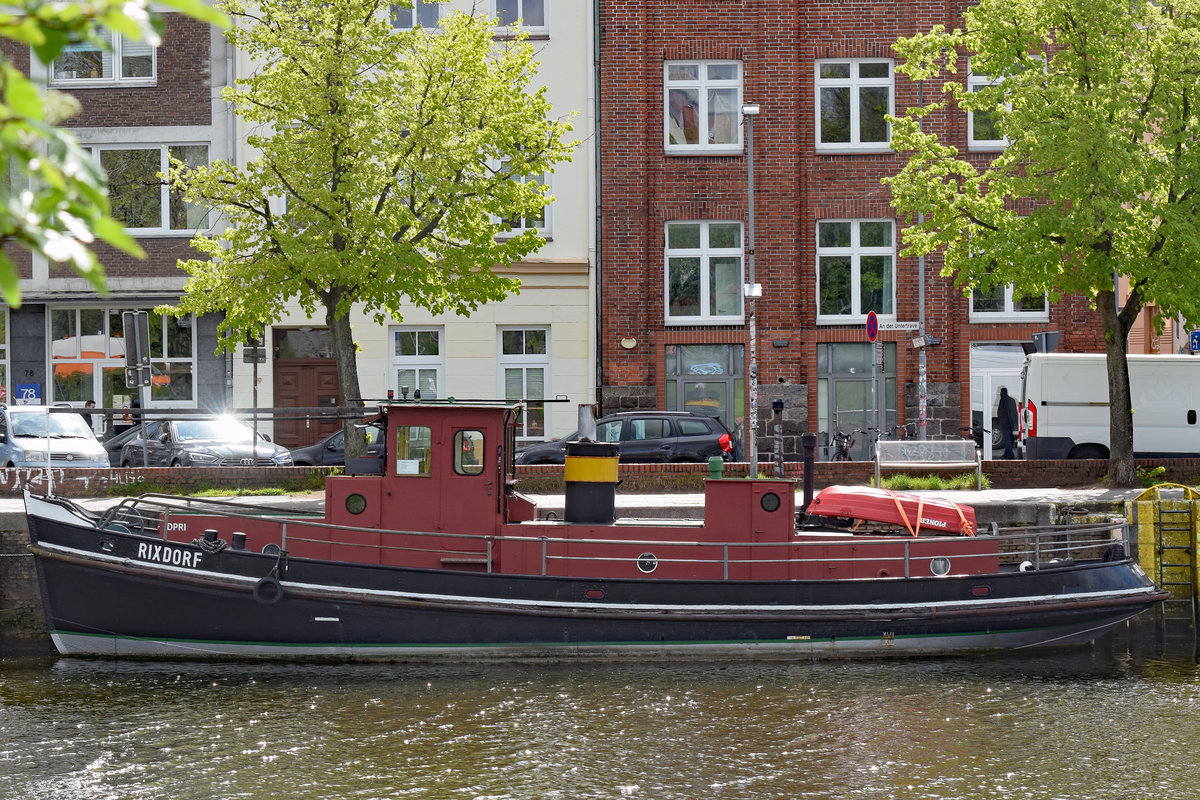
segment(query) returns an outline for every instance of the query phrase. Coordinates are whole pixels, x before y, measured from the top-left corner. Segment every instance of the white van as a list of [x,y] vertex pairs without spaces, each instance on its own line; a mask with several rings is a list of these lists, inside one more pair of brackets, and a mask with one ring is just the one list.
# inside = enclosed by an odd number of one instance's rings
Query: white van
[[[1023,372],[1021,442],[1027,459],[1108,458],[1110,425],[1106,355],[1039,353],[1027,356]],[[1128,359],[1134,430],[1134,453],[1136,457],[1192,457],[1200,455],[1200,357],[1180,355],[1130,355]]]

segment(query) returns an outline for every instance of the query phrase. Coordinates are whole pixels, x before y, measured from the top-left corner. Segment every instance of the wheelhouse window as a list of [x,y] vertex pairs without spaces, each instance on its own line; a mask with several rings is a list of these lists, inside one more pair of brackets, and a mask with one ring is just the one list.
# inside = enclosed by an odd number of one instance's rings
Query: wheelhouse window
[[[51,308],[48,316],[52,378],[50,390],[52,402],[66,402],[81,405],[90,399],[102,407],[121,408],[138,395],[138,389],[125,387],[125,344],[122,311],[132,309],[99,308]],[[156,405],[188,407],[195,405],[194,316],[175,318],[149,310],[151,377],[148,399]]]
[[391,373],[393,378],[392,389],[395,397],[404,398],[415,397],[415,391],[419,391],[421,399],[434,399],[441,396],[443,379],[444,359],[442,352],[442,330],[438,328],[393,328],[392,334]]
[[51,86],[79,86],[115,84],[148,86],[156,83],[156,48],[144,41],[136,41],[112,32],[103,32],[99,35],[107,41],[104,45],[94,42],[79,42],[66,45],[61,55],[49,65],[49,75]]
[[439,0],[412,0],[411,5],[391,4],[390,9],[392,28],[400,30],[410,30],[417,27],[433,29],[440,27],[442,17],[451,10],[448,4]]
[[463,430],[455,432],[454,443],[454,469],[457,474],[464,475],[477,475],[483,472],[485,452],[484,447],[484,436],[482,432],[477,430]]
[[401,426],[396,429],[395,451],[396,455],[395,474],[409,476],[429,476],[431,472],[431,455],[432,446],[431,429],[427,426]]
[[549,32],[547,13],[548,0],[493,0],[493,15],[497,17],[499,25],[507,27],[518,26],[531,34],[545,34]]
[[742,151],[740,116],[742,97],[742,64],[737,61],[669,61],[664,64],[664,139],[666,152],[678,154],[703,154],[738,153]]
[[202,205],[186,202],[180,194],[170,190],[163,177],[169,172],[171,159],[176,159],[190,166],[201,166],[208,163],[208,149],[206,145],[170,145],[150,148],[112,147],[92,147],[91,152],[106,173],[113,218],[122,223],[134,234],[161,233],[191,233],[208,227],[208,209]]
[[890,137],[890,128],[885,117],[893,111],[893,66],[891,60],[846,59],[816,61],[817,121],[816,150],[823,151],[887,150]]
[[858,322],[872,310],[881,316],[894,316],[894,258],[894,223],[890,220],[826,220],[817,223],[818,295],[818,322],[829,323]]
[[743,243],[741,222],[673,222],[666,225],[665,315],[667,324],[741,324],[743,317]]
[[538,402],[548,395],[550,366],[548,348],[548,328],[512,328],[500,330],[499,354],[501,390],[506,401],[511,402],[525,400],[526,404],[517,425],[517,441],[543,440],[546,436],[544,403]]

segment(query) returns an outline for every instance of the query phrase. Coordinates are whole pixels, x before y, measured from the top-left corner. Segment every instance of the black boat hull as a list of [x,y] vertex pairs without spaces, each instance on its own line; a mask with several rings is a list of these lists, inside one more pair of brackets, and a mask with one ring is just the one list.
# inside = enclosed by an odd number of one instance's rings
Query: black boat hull
[[1138,566],[1127,560],[1068,564],[1045,569],[959,577],[804,581],[733,581],[597,580],[412,569],[316,561],[241,551],[203,552],[200,546],[159,542],[129,533],[102,531],[67,513],[30,513],[30,526],[46,617],[55,645],[63,655],[139,657],[412,660],[428,658],[605,658],[636,655],[807,658],[908,656],[990,651],[1087,642],[1164,598]]

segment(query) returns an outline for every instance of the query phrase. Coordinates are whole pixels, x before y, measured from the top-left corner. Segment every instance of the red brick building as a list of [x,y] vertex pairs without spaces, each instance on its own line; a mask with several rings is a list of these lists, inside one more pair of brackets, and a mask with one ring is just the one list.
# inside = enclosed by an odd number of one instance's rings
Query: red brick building
[[[925,258],[923,303],[919,260],[898,257],[902,226],[879,179],[897,172],[905,157],[890,150],[885,115],[918,104],[921,87],[896,73],[892,42],[940,23],[956,26],[963,1],[901,2],[746,0],[603,0],[599,3],[600,193],[599,341],[600,395],[604,411],[651,407],[719,413],[731,427],[741,424],[748,406],[745,384],[750,303],[743,295],[750,264],[749,163],[745,103],[760,106],[753,125],[755,283],[762,287],[755,307],[760,454],[765,458],[773,446],[766,424],[781,399],[785,454],[798,458],[800,433],[815,431],[822,459],[832,431],[919,423],[923,404],[928,437],[955,435],[974,422],[991,426],[1000,386],[1018,389],[1022,348],[1037,331],[1060,331],[1059,350],[1102,350],[1098,318],[1078,296],[1054,304],[1007,289],[972,298],[955,289],[937,257]],[[962,152],[984,161],[1004,144],[989,137],[988,122],[952,109],[929,122]],[[867,312],[877,313],[881,354],[867,342]],[[940,341],[925,348],[924,404],[918,329]]]

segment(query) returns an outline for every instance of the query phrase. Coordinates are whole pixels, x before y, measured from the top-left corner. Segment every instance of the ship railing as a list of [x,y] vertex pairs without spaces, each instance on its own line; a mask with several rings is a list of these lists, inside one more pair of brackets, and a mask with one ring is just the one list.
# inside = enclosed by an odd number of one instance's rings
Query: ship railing
[[[915,543],[928,544],[933,540],[960,543],[964,537],[941,537],[919,538],[900,536],[884,538],[778,542],[716,542],[649,539],[640,540],[591,538],[587,539],[538,537],[542,550],[541,574],[551,574],[551,562],[629,562],[629,555],[598,556],[551,553],[551,545],[624,546],[650,547],[683,546],[721,552],[719,558],[665,557],[654,555],[656,564],[679,564],[698,565],[722,563],[724,579],[729,579],[730,567],[772,564],[845,564],[846,556],[821,557],[803,553],[817,548],[826,549],[832,545],[853,544],[857,551],[853,557],[855,564],[894,564],[900,559],[903,563],[903,577],[912,577],[914,562],[926,565],[940,557],[951,557],[955,565],[975,559],[995,559],[996,551],[974,553],[948,549],[944,554],[928,553],[917,556],[911,550]],[[1094,525],[1014,528],[986,536],[999,542],[1000,564],[1024,571],[1067,565],[1076,561],[1121,560],[1130,552],[1130,528],[1123,520],[1118,523],[1105,523]],[[738,551],[765,552],[783,549],[789,553],[798,551],[801,555],[739,557],[730,557],[731,548]],[[904,544],[902,557],[893,554],[867,555],[871,548],[894,547],[897,542]],[[507,540],[531,537],[503,537]]]
[[[279,547],[286,551],[293,542],[320,545],[336,544],[340,548],[431,554],[453,559],[472,554],[480,556],[489,572],[493,570],[495,545],[506,542],[532,544],[541,549],[541,574],[550,575],[554,562],[630,562],[630,548],[672,548],[666,554],[690,548],[704,556],[653,556],[658,564],[720,565],[724,579],[728,579],[731,567],[764,564],[808,563],[813,564],[845,563],[846,557],[821,557],[813,549],[853,543],[855,563],[903,563],[903,577],[912,577],[914,563],[921,562],[921,575],[937,555],[928,554],[928,545],[933,542],[962,543],[965,537],[849,536],[835,540],[806,541],[798,537],[783,542],[735,542],[653,538],[620,538],[532,535],[490,535],[419,531],[381,531],[377,528],[328,524],[320,517],[307,517],[287,508],[251,509],[226,501],[190,498],[186,502],[167,496],[144,495],[115,505],[102,516],[97,527],[120,526],[137,533],[165,539],[172,515],[205,513],[260,523],[267,519],[279,527]],[[1002,569],[1040,569],[1082,560],[1121,560],[1132,552],[1130,527],[1123,518],[1103,523],[998,529],[980,534],[980,538],[995,541],[998,549],[975,553],[956,548],[946,550],[956,564],[978,558],[995,559],[998,551]],[[331,540],[329,534],[333,532],[385,534],[389,540],[381,544]],[[892,548],[888,554],[869,555],[871,546]],[[914,555],[912,547],[921,543],[923,555]],[[901,555],[895,555],[897,542],[903,545]],[[322,531],[318,537],[306,532],[314,529]]]

